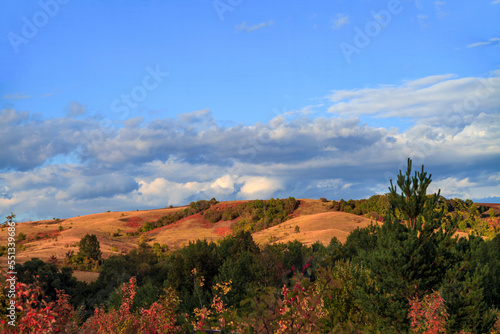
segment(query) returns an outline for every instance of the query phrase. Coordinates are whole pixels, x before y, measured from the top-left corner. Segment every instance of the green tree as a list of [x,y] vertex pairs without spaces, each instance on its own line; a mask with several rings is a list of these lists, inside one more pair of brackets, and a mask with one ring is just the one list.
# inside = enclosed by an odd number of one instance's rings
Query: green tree
[[391,186],[389,188],[389,198],[391,205],[402,213],[402,218],[407,221],[407,225],[411,229],[415,230],[417,217],[421,215],[426,207],[433,210],[439,198],[440,190],[430,198],[426,196],[426,191],[431,181],[432,173],[428,177],[426,171],[425,173],[423,164],[422,166],[421,172],[415,172],[415,176],[411,177],[412,161],[409,157],[408,162],[407,171],[404,176],[400,170],[397,181],[397,184],[401,190],[401,194],[397,194],[397,187],[393,185],[392,178],[390,181]]
[[102,253],[100,249],[100,245],[96,235],[92,234],[87,234],[80,240],[79,247],[78,257],[85,259],[85,258],[92,259],[96,261],[101,260]]
[[[452,331],[469,330],[479,333],[490,327],[494,318],[488,310],[483,292],[488,271],[486,266],[474,260],[474,247],[470,246],[470,240],[451,238],[455,231],[448,225],[443,228],[444,211],[436,208],[439,193],[427,197],[426,190],[432,179],[423,170],[411,177],[411,161],[409,158],[407,172],[404,177],[400,171],[398,184],[402,190],[401,196],[397,194],[395,187],[391,184],[389,197],[392,205],[392,211],[382,226],[376,226],[374,233],[374,247],[370,249],[359,249],[359,255],[352,261],[358,261],[370,273],[369,277],[364,277],[356,272],[352,272],[358,288],[354,293],[357,305],[383,333],[400,333],[409,331],[409,301],[416,297],[423,298],[434,291],[440,291],[446,302],[451,321],[449,327]],[[469,325],[469,319],[473,319],[474,326]],[[396,210],[400,213],[398,218]]]

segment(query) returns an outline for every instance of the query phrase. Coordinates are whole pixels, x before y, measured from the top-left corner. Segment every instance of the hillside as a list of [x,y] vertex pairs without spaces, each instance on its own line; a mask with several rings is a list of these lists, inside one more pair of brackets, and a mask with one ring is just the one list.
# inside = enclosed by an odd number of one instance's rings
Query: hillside
[[[16,223],[16,235],[22,233],[28,236],[28,240],[21,242],[25,249],[18,253],[16,259],[21,263],[31,258],[36,257],[46,260],[52,256],[63,259],[68,251],[78,251],[78,241],[87,234],[95,234],[99,240],[104,259],[119,252],[127,252],[131,249],[136,248],[141,235],[131,235],[147,222],[153,222],[166,215],[185,208],[184,206],[174,208],[150,210],[100,213],[60,220],[49,220],[30,222]],[[318,200],[302,199],[292,218],[280,224],[254,234],[255,240],[260,244],[266,243],[271,236],[277,241],[299,240],[309,244],[318,241],[327,244],[334,235],[343,242],[349,232],[358,227],[365,227],[371,220],[356,215],[340,212],[329,212],[330,203],[323,203]],[[218,222],[214,224],[210,223],[199,213],[182,219],[173,224],[142,233],[149,244],[167,245],[169,249],[177,249],[197,239],[205,239],[213,242],[231,232],[231,226],[240,219]],[[215,210],[238,204],[244,201],[238,202],[222,202],[216,205]],[[0,244],[6,244],[7,234],[5,229],[0,235]],[[294,229],[297,224],[300,229],[300,233],[295,233]],[[39,235],[38,240],[34,240],[35,235]],[[58,231],[61,226],[63,231]]]
[[[136,248],[141,237],[150,245],[156,243],[167,246],[171,250],[180,248],[192,241],[199,239],[216,241],[231,232],[242,217],[230,220],[221,220],[212,224],[203,217],[203,211],[183,218],[171,224],[140,233],[139,229],[147,223],[152,223],[165,216],[188,208],[188,206],[150,210],[100,213],[60,220],[50,220],[20,223],[16,224],[16,234],[26,234],[27,240],[18,243],[19,249],[15,260],[21,263],[35,257],[46,260],[53,256],[60,261],[71,251],[78,252],[78,242],[87,234],[95,234],[99,241],[104,258]],[[253,233],[254,240],[260,245],[270,243],[297,240],[309,245],[318,241],[327,245],[334,236],[344,243],[351,230],[368,226],[372,220],[359,215],[332,210],[332,203],[311,199],[300,199],[289,220]],[[229,209],[250,201],[218,202],[210,208],[219,212]],[[0,245],[5,245],[8,241],[5,227],[0,235]],[[499,205],[489,204],[497,212]],[[6,266],[6,261],[2,260],[2,268]],[[462,236],[468,234],[459,232]]]

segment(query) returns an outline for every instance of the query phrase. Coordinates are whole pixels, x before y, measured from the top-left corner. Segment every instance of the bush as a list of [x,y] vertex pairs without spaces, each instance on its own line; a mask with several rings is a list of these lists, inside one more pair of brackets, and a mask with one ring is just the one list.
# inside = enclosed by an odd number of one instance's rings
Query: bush
[[[153,230],[155,228],[153,224],[154,223],[148,222],[146,222],[139,230],[139,232],[147,232]],[[128,234],[131,232],[126,233]]]
[[20,242],[26,240],[27,236],[25,233],[21,232],[20,232],[17,237],[17,242]]
[[77,316],[75,310],[69,302],[69,296],[62,291],[57,291],[57,299],[52,301],[48,300],[42,288],[39,286],[32,284],[17,283],[15,299],[18,312],[14,327],[4,321],[0,324],[0,330],[4,333],[35,333],[77,333]]
[[221,220],[222,216],[222,214],[218,211],[213,209],[209,209],[207,210],[206,210],[203,216],[203,217],[211,223],[215,223]]

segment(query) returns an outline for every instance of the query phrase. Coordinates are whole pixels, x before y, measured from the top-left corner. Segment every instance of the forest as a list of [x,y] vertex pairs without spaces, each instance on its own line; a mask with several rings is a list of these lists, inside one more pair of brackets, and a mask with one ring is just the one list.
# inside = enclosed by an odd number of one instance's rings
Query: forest
[[[375,195],[366,200],[331,201],[331,209],[365,216],[374,220],[372,225],[352,231],[343,244],[334,237],[327,246],[319,242],[309,245],[296,241],[285,243],[269,243],[259,247],[252,238],[252,233],[281,223],[290,218],[299,203],[293,198],[252,201],[219,211],[211,209],[216,200],[194,202],[185,209],[142,226],[141,233],[170,224],[191,214],[200,213],[210,222],[240,218],[233,226],[233,233],[216,242],[197,240],[178,250],[170,250],[157,244],[151,246],[142,239],[136,249],[103,260],[96,235],[88,234],[80,242],[78,254],[71,254],[64,265],[33,259],[15,267],[18,279],[15,298],[16,327],[10,326],[8,318],[10,304],[7,284],[0,296],[1,330],[5,333],[344,333],[500,333],[500,237],[497,224],[489,224],[479,218],[489,213],[485,208],[469,201],[446,199],[439,194],[426,194],[432,177],[423,170],[412,171],[412,163],[409,159],[407,170],[399,174],[395,183],[391,182],[387,195]],[[80,282],[73,275],[73,270],[84,262],[99,269],[98,279],[91,283]],[[457,237],[456,230],[469,231],[468,237]]]

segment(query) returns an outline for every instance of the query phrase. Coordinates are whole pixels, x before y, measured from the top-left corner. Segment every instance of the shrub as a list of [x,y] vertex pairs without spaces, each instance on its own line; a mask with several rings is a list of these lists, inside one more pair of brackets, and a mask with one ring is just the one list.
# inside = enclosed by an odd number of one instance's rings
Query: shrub
[[203,217],[211,223],[215,223],[221,220],[222,216],[222,214],[218,211],[213,209],[209,209],[204,213]]
[[27,236],[25,233],[21,232],[20,232],[17,237],[17,242],[21,242],[25,240],[26,240]]
[[132,277],[128,283],[123,284],[121,292],[121,297],[122,303],[118,310],[112,309],[107,313],[102,308],[96,308],[93,316],[88,319],[84,324],[82,328],[82,333],[108,333],[112,334],[125,333],[178,333],[180,328],[175,325],[176,315],[176,310],[179,300],[174,291],[167,289],[165,295],[147,309],[141,309],[138,313],[132,312],[132,305],[136,296],[137,284],[136,278]]
[[59,333],[77,333],[76,313],[69,302],[69,296],[65,294],[62,290],[57,290],[57,298],[52,301],[48,301],[42,287],[32,284],[17,283],[15,299],[17,318],[14,326],[9,325],[5,320],[0,323],[0,328],[3,333]]
[[438,292],[434,292],[431,294],[426,296],[421,300],[417,296],[410,300],[410,310],[408,316],[412,322],[410,324],[412,333],[428,333],[435,334],[446,333],[446,321],[448,316],[445,305],[445,301]]
[[155,228],[153,224],[154,223],[148,222],[146,222],[139,230],[139,232],[146,232],[150,231]]

